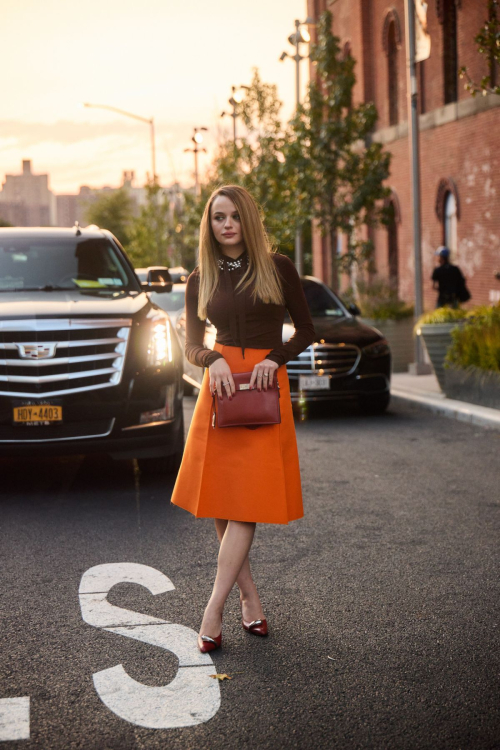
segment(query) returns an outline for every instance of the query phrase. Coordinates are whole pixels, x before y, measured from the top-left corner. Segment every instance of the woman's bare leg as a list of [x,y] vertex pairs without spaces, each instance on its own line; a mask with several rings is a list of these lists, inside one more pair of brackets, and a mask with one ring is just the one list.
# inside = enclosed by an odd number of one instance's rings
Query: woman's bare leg
[[[236,582],[240,590],[240,600],[242,608],[243,619],[248,623],[258,619],[263,619],[264,615],[257,589],[252,577],[249,560],[249,555],[248,553],[239,572]],[[221,542],[228,524],[227,520],[214,518],[216,530],[220,543]]]
[[212,593],[206,608],[201,626],[200,633],[214,637],[220,633],[221,617],[225,602],[240,572],[251,546],[255,530],[255,523],[250,523],[234,521],[228,521],[219,549],[217,574]]

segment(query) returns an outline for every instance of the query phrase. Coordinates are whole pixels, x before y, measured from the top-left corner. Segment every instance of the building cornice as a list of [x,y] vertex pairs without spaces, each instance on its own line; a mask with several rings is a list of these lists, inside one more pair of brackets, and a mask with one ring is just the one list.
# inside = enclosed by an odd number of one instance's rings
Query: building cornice
[[[451,103],[419,116],[419,125],[420,131],[430,130],[455,121],[470,117],[500,106],[500,96],[495,94],[489,94],[485,96],[472,97],[456,102]],[[408,136],[408,124],[406,120],[393,126],[379,129],[372,134],[371,140],[378,143],[387,144]]]

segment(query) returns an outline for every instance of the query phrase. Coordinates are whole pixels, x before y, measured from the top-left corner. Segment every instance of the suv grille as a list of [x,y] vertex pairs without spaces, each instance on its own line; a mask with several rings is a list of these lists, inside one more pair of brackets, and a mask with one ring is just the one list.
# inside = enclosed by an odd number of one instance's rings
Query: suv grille
[[335,377],[350,374],[357,368],[361,355],[361,351],[357,346],[345,344],[319,344],[315,343],[299,354],[297,359],[287,363],[288,374],[292,376],[304,375],[312,373],[329,375]]
[[114,386],[120,384],[131,324],[131,319],[76,319],[0,320],[0,394],[19,397],[36,397],[53,396]]

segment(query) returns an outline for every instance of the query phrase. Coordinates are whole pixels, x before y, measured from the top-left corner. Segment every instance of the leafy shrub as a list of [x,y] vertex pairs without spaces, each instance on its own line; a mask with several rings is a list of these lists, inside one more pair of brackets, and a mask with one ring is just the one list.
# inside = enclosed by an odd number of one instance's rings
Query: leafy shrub
[[379,320],[401,320],[412,316],[414,311],[413,305],[409,305],[398,297],[397,291],[390,286],[386,281],[378,281],[370,283],[359,281],[357,284],[357,299],[354,298],[354,291],[351,289],[344,294],[344,299],[355,302],[359,307],[363,317]]
[[475,367],[483,370],[500,372],[500,305],[492,307],[482,306],[469,311],[466,322],[463,326],[452,331],[452,344],[447,354],[445,362],[449,365],[455,365],[462,368]]
[[417,330],[421,325],[432,324],[439,324],[452,323],[466,319],[468,313],[464,310],[460,308],[453,308],[445,306],[423,314],[418,320],[415,327]]

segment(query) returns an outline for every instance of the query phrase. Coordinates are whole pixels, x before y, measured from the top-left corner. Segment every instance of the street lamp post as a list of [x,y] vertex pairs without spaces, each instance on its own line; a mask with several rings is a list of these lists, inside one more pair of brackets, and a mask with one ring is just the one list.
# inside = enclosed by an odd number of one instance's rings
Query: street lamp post
[[[309,16],[304,23],[295,18],[295,32],[288,37],[289,43],[295,47],[295,55],[290,55],[285,50],[281,55],[279,59],[283,62],[288,56],[295,61],[296,79],[296,109],[300,104],[300,62],[308,57],[300,54],[300,44],[310,42],[310,36],[307,28],[302,28],[315,22]],[[302,232],[300,227],[297,227],[295,237],[295,263],[297,271],[301,276],[303,273],[303,251]]]
[[154,184],[157,178],[156,171],[156,159],[155,136],[154,118],[146,118],[117,108],[112,106],[106,105],[88,103],[84,103],[83,107],[92,108],[96,108],[108,110],[143,122],[150,126],[151,148],[152,170],[152,180]]
[[194,148],[188,148],[184,149],[184,152],[191,152],[194,154],[195,170],[195,195],[199,197],[200,191],[199,181],[198,162],[198,154],[200,151],[206,153],[208,151],[204,148],[198,148],[203,141],[203,136],[201,132],[209,130],[205,127],[195,127],[193,135],[191,139],[194,145]]
[[241,85],[240,87],[232,86],[232,94],[228,102],[232,107],[232,112],[229,113],[224,110],[221,114],[221,118],[225,116],[229,116],[233,118],[233,138],[234,146],[236,149],[236,143],[237,133],[236,122],[238,115],[238,106],[243,100],[244,95],[242,90],[249,90],[249,86]]
[[[407,62],[408,116],[409,124],[409,136],[412,185],[413,219],[414,265],[415,317],[419,318],[423,311],[421,240],[421,212],[420,179],[419,133],[418,92],[416,70],[415,11],[414,0],[405,0],[405,7]],[[410,373],[417,375],[429,373],[429,366],[425,363],[421,335],[416,335],[415,340],[415,363],[410,366]]]

